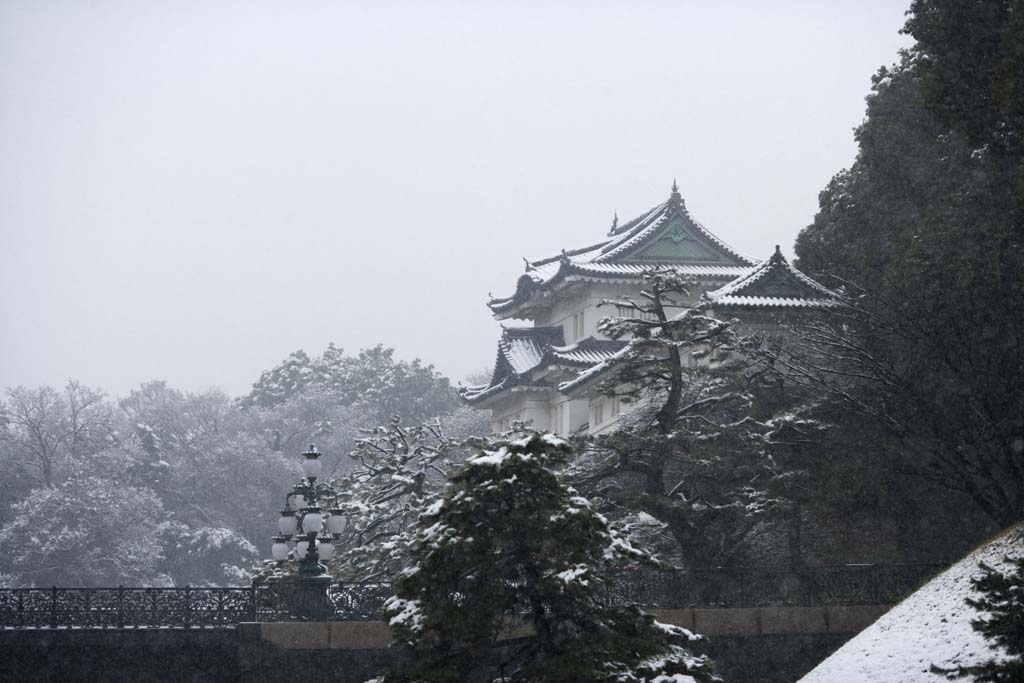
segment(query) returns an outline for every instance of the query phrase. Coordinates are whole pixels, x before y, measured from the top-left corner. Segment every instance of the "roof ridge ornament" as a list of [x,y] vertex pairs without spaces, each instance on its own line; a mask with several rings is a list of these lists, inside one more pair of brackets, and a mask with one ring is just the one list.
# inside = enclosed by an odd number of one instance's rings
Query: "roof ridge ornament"
[[617,210],[615,210],[612,223],[608,235],[610,236],[614,235],[618,227],[618,221]]
[[775,251],[769,260],[772,264],[776,263],[780,264],[785,263],[785,259],[781,252],[780,244],[775,245]]
[[525,268],[526,272],[529,272],[535,269],[532,263],[525,257],[522,257],[525,264]]
[[668,201],[668,206],[673,207],[677,207],[686,212],[685,202],[681,196],[676,178],[674,176],[670,197]]

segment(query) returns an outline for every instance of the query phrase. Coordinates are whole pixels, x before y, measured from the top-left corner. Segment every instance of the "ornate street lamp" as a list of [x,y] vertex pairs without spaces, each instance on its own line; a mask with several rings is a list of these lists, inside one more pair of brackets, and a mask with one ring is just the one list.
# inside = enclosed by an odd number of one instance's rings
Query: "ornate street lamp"
[[[305,477],[286,495],[286,503],[278,523],[279,534],[273,537],[272,556],[280,567],[294,561],[296,571],[281,581],[287,584],[288,607],[298,616],[311,617],[328,617],[335,612],[327,591],[333,580],[323,562],[332,556],[338,538],[344,531],[347,522],[343,512],[338,506],[338,493],[328,484],[317,481],[322,471],[321,453],[312,445],[303,454],[302,466]],[[333,505],[325,512],[319,501],[330,501]]]

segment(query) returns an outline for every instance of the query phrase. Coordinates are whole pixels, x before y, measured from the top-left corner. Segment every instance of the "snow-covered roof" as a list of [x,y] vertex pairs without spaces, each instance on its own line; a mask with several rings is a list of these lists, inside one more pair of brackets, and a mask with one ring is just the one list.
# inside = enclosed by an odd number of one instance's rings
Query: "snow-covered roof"
[[608,340],[600,340],[592,338],[587,338],[575,344],[562,347],[550,347],[550,353],[552,357],[566,364],[586,366],[601,362],[612,356],[625,346],[624,342]]
[[642,342],[642,340],[636,339],[629,342],[621,343],[620,348],[603,359],[581,372],[575,377],[559,384],[558,388],[561,393],[570,393],[593,382],[605,374],[614,367],[619,360],[630,353],[630,348]]
[[726,244],[691,217],[679,192],[677,185],[673,182],[671,194],[668,200],[658,205],[644,214],[620,227],[613,227],[608,236],[612,238],[600,248],[600,254],[592,260],[599,262],[608,262],[633,252],[641,245],[649,242],[659,234],[659,229],[677,215],[684,219],[685,227],[691,229],[696,237],[702,238],[712,244],[720,257],[724,256],[726,260],[733,261],[738,265],[754,265],[754,261]]
[[669,199],[622,226],[614,224],[606,240],[591,245],[526,263],[526,271],[518,280],[514,294],[509,297],[491,299],[488,305],[497,318],[509,317],[536,295],[549,293],[566,280],[635,280],[640,278],[645,270],[655,266],[672,268],[682,275],[721,280],[733,279],[746,274],[756,262],[727,245],[690,216],[674,182]]
[[553,366],[577,370],[588,368],[605,360],[625,346],[624,342],[588,338],[572,345],[565,345],[561,327],[533,327],[529,328],[503,328],[503,333],[498,345],[498,354],[490,381],[485,385],[465,387],[461,390],[462,399],[470,403],[477,403],[508,390],[516,388],[543,388],[551,386],[541,378],[534,378],[534,371]]
[[975,551],[929,582],[844,645],[803,678],[799,683],[940,683],[950,680],[942,674],[932,672],[932,665],[945,669],[976,665],[995,656],[982,635],[974,631],[969,622],[981,615],[964,601],[968,597],[979,597],[971,590],[970,579],[980,575],[979,561],[1004,571],[1008,566],[1007,557],[1018,558],[1024,555],[1024,525],[1018,525]]
[[816,282],[792,266],[781,253],[780,247],[776,246],[775,254],[744,275],[720,288],[705,294],[706,299],[716,308],[731,307],[792,307],[815,308],[834,306],[839,302],[837,294]]
[[[837,295],[794,268],[782,255],[777,245],[775,253],[768,259],[735,280],[718,289],[704,294],[703,301],[714,309],[789,308],[813,309],[834,306],[840,302]],[[564,393],[571,393],[591,384],[613,370],[619,359],[629,353],[623,345],[617,353],[608,356],[571,379],[559,384],[559,390]],[[686,310],[675,317],[687,315]]]
[[521,375],[538,366],[544,358],[545,348],[553,344],[562,344],[562,327],[553,327],[551,328],[532,328],[508,329],[504,330],[502,338],[499,342],[499,356],[504,359],[513,374]]
[[[598,340],[589,338],[574,345],[564,346],[561,327],[541,328],[506,328],[499,343],[498,358],[491,381],[486,385],[462,389],[462,396],[468,402],[477,403],[504,390],[529,384],[529,374],[538,368],[554,365],[575,369],[576,376],[560,383],[557,388],[560,392],[571,394],[607,375],[626,352],[627,342]],[[745,309],[821,309],[839,304],[839,296],[790,265],[777,245],[774,254],[755,267],[734,268],[703,266],[675,266],[675,270],[720,268],[716,273],[739,271],[739,277],[719,288],[703,294],[704,305],[716,309],[734,310]],[[550,283],[556,275],[570,267],[578,272],[599,267],[639,275],[652,268],[652,264],[588,264],[568,267],[563,259],[557,268],[550,262],[539,265],[528,275]],[[641,222],[623,234],[632,234],[647,223]],[[585,254],[589,256],[600,249],[590,246]],[[534,385],[539,388],[548,384]]]

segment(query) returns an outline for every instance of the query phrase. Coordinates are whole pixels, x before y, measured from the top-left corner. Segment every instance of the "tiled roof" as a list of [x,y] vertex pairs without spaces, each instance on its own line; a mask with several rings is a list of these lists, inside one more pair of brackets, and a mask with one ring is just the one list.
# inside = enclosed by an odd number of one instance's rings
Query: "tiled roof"
[[[490,384],[463,389],[463,398],[469,402],[476,402],[510,388],[528,386],[539,388],[547,385],[535,383],[529,375],[533,370],[554,364],[579,370],[577,376],[558,385],[557,390],[568,393],[593,382],[614,368],[618,360],[628,353],[627,347],[645,343],[641,339],[625,342],[589,338],[572,345],[563,345],[561,327],[546,328],[506,328],[499,344],[498,359]],[[819,308],[833,306],[840,302],[837,295],[791,266],[777,247],[771,258],[754,268],[743,268],[739,277],[724,286],[705,294],[703,299],[714,308]],[[615,267],[628,267],[622,264],[608,264]]]
[[[630,263],[584,263],[570,262],[569,266],[573,272],[598,276],[620,277],[622,276],[635,277],[651,269],[654,264]],[[704,276],[728,278],[734,278],[750,273],[750,266],[730,266],[685,264],[681,265],[671,264],[665,264],[681,275]],[[560,267],[553,264],[534,269],[540,278],[550,280],[558,273]]]
[[776,251],[771,257],[745,275],[716,290],[706,293],[705,297],[716,308],[728,307],[763,308],[779,307],[790,308],[817,308],[835,306],[839,300],[836,294],[813,280],[789,264],[776,245]]
[[611,238],[601,249],[601,253],[593,260],[601,262],[607,262],[632,251],[656,236],[660,227],[676,215],[680,215],[688,227],[715,246],[719,252],[729,260],[735,261],[737,266],[753,266],[756,262],[726,244],[691,217],[674,182],[669,199],[650,210],[645,214],[618,229],[612,231]]
[[623,341],[601,340],[588,338],[574,345],[563,347],[551,347],[549,351],[552,358],[567,364],[589,366],[603,361],[612,356],[627,344]]
[[505,331],[502,338],[499,342],[499,354],[507,363],[513,373],[517,375],[521,375],[538,366],[543,359],[545,347],[553,341],[561,342],[561,327],[555,328],[529,328],[522,330],[511,329]]
[[559,392],[567,393],[592,382],[613,367],[616,362],[628,354],[631,347],[640,344],[644,341],[638,338],[630,341],[621,343],[619,348],[582,372],[575,377],[558,385]]
[[[519,278],[513,296],[503,298],[492,298],[487,304],[499,318],[512,313],[518,306],[528,301],[535,292],[548,289],[567,278],[628,280],[637,279],[653,267],[672,268],[682,275],[725,280],[747,275],[756,262],[728,246],[691,217],[675,184],[670,198],[627,224],[613,228],[607,240],[544,259],[527,262],[526,273]],[[677,242],[687,241],[697,244],[702,252],[699,256],[681,256],[677,254],[653,257],[644,251],[664,236],[667,223]]]
[[489,384],[463,388],[460,393],[465,402],[475,403],[514,387],[543,387],[547,384],[535,382],[531,377],[531,371],[553,365],[585,369],[612,356],[627,344],[622,342],[589,338],[572,345],[564,345],[560,327],[550,328],[505,328],[499,344],[495,367]]

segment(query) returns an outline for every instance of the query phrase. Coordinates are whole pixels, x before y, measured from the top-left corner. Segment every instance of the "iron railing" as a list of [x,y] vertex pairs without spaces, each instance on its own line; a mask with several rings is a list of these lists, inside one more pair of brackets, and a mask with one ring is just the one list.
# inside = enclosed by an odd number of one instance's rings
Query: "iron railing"
[[[384,603],[392,594],[391,585],[385,582],[370,583],[336,583],[329,586],[325,595],[321,589],[314,600],[319,603],[326,603],[328,612],[334,613],[322,618],[332,620],[358,621],[383,619]],[[275,622],[297,620],[306,620],[303,599],[308,603],[309,591],[297,591],[294,585],[286,582],[278,582],[254,586],[254,606],[253,621],[264,622]]]
[[[0,589],[0,628],[83,628],[87,629],[126,628],[234,628],[241,622],[270,622],[308,619],[297,606],[301,601],[293,583],[272,583],[250,587],[108,588],[24,588]],[[847,565],[780,570],[760,570],[749,568],[724,568],[697,571],[639,572],[613,577],[602,589],[602,600],[609,605],[631,603],[657,608],[790,606],[892,604],[906,596],[943,567],[937,564],[892,564],[888,565]],[[320,599],[327,607],[328,617],[319,612],[317,619],[340,620],[379,620],[392,589],[388,583],[343,583],[332,585]]]
[[20,588],[0,590],[0,628],[198,628],[233,628],[243,621],[251,621],[253,612],[253,589],[241,587],[224,587],[202,588],[188,586],[180,588],[146,588],[128,587],[106,588]]

